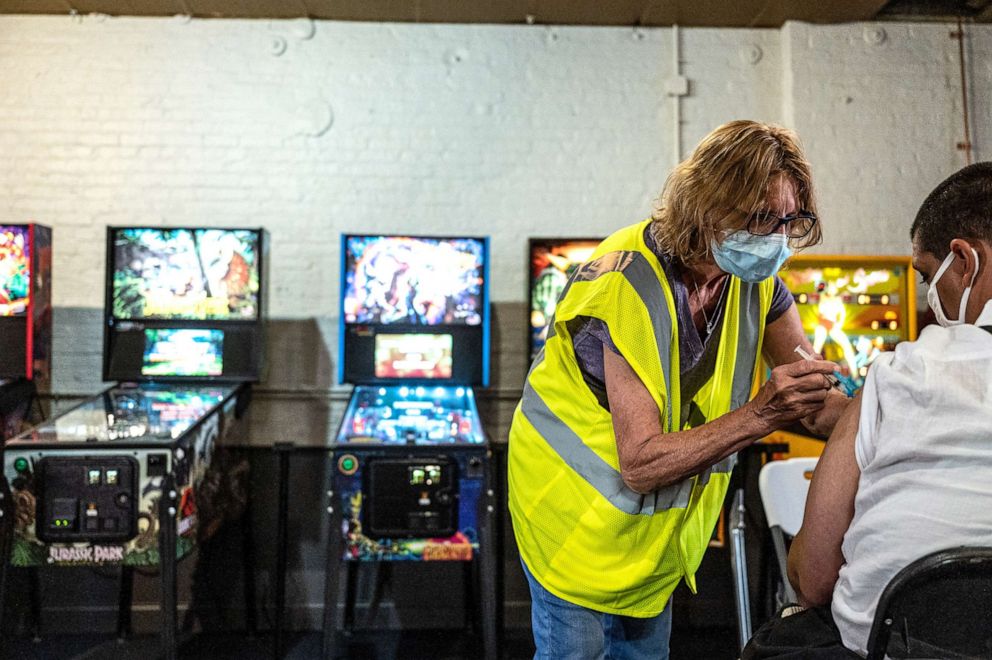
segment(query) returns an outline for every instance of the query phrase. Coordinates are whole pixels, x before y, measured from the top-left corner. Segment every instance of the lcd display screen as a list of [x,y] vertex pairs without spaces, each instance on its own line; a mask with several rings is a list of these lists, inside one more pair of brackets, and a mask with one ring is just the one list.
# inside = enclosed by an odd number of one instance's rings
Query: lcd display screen
[[223,374],[223,347],[224,331],[214,329],[157,329],[145,328],[145,348],[141,372],[142,376],[219,376]]
[[347,236],[345,240],[345,270],[343,286],[343,317],[346,324],[456,325],[478,326],[482,324],[484,299],[485,241],[481,239],[380,236]]
[[256,320],[259,314],[259,232],[253,230],[201,229],[117,228],[112,233],[112,308],[114,317],[120,319]]
[[31,283],[30,264],[30,252],[31,248],[29,235],[30,227],[26,225],[0,225],[0,316],[15,316],[25,314],[29,303]]
[[452,375],[452,336],[447,334],[378,334],[375,338],[375,377],[385,379],[450,379]]

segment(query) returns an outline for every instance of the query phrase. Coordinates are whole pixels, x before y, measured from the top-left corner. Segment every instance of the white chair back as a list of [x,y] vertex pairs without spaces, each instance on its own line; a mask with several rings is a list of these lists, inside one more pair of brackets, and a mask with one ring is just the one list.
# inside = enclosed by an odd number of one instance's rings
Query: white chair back
[[770,527],[779,526],[786,535],[791,537],[796,535],[802,525],[806,500],[812,474],[818,460],[817,458],[793,458],[785,460],[772,461],[763,466],[759,475],[759,489],[767,521]]

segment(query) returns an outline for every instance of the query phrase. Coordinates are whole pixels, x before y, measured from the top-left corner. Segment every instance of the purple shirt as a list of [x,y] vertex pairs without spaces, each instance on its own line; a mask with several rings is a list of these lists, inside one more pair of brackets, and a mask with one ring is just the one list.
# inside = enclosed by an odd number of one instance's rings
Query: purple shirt
[[[681,277],[681,268],[671,257],[661,252],[649,230],[645,228],[644,237],[647,247],[659,260],[674,296],[678,328],[682,416],[683,423],[688,413],[689,403],[701,387],[711,376],[715,367],[718,341],[711,341],[713,336],[718,336],[722,325],[723,303],[716,306],[717,317],[713,320],[713,332],[706,336],[700,336],[693,321],[688,301],[688,290]],[[585,381],[604,408],[609,409],[605,388],[605,373],[602,349],[605,344],[617,355],[622,355],[610,336],[607,324],[602,320],[590,317],[577,317],[571,336],[579,367]],[[770,324],[788,310],[793,303],[793,296],[780,278],[776,277],[770,308],[766,316],[766,324]]]

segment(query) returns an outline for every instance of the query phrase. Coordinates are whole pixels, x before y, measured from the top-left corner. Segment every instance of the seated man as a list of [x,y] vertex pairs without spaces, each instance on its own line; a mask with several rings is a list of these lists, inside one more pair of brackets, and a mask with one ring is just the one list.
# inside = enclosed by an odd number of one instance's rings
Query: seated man
[[925,554],[961,545],[992,546],[992,363],[992,161],[966,167],[942,182],[924,201],[911,228],[915,266],[928,286],[927,299],[941,327],[925,327],[917,341],[900,344],[893,353],[880,355],[868,375],[861,394],[836,427],[817,466],[806,504],[804,523],[793,542],[789,557],[789,578],[807,611],[770,622],[758,631],[745,650],[743,658],[828,657],[863,656],[881,591],[899,570]]

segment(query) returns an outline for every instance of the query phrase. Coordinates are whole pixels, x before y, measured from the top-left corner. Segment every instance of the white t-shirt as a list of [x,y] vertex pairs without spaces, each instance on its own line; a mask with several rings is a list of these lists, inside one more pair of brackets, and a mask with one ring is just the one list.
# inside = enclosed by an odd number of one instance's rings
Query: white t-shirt
[[842,550],[845,560],[833,593],[832,612],[845,646],[864,655],[877,603],[882,590],[899,570],[925,554],[961,545],[992,546],[992,334],[976,326],[992,325],[992,301],[988,302],[975,325],[925,328],[916,342],[900,343],[892,353],[880,355],[868,373],[862,397],[862,412],[854,451],[861,471],[852,522],[844,537]]

